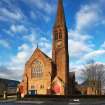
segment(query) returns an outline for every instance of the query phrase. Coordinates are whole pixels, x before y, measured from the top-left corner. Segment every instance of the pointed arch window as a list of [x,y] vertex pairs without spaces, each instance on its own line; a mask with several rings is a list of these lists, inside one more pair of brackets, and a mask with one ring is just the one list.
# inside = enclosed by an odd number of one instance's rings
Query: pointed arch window
[[32,65],[32,77],[35,78],[41,78],[43,75],[43,65],[39,60],[35,60],[33,64]]
[[60,29],[59,35],[59,39],[62,39],[62,31]]
[[58,40],[58,32],[55,32],[55,40]]

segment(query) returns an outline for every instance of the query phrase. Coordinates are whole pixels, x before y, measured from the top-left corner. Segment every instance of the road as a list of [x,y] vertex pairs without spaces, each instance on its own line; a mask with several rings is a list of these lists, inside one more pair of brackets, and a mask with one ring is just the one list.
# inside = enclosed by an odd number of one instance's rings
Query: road
[[92,100],[88,100],[84,99],[86,100],[79,100],[81,101],[75,100],[79,102],[74,102],[73,100],[63,101],[56,101],[58,100],[54,101],[49,100],[51,101],[43,101],[45,100],[41,101],[43,100],[39,101],[22,101],[10,100],[6,100],[0,101],[0,105],[105,105],[105,100],[96,100],[98,101]]

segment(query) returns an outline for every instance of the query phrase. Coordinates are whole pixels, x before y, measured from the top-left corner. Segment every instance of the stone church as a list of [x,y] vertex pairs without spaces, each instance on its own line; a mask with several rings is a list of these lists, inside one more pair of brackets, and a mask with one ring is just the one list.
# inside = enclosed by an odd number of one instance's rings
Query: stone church
[[53,33],[52,50],[52,58],[48,57],[45,53],[40,50],[42,49],[36,48],[29,60],[26,62],[25,67],[23,78],[23,79],[19,86],[20,90],[21,93],[25,95],[27,94],[32,95],[52,95],[50,94],[59,95],[70,95],[72,92],[73,87],[72,84],[74,80],[75,79],[73,79],[75,75],[74,74],[71,78],[70,76],[69,69],[69,60],[68,43],[68,33],[66,25],[65,14],[64,16],[63,0],[58,0],[57,14],[54,26],[53,27]]

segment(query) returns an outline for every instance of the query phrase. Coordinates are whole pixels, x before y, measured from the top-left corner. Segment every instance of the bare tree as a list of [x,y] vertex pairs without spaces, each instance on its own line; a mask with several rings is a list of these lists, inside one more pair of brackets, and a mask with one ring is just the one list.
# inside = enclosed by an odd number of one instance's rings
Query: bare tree
[[93,86],[97,86],[98,90],[99,88],[99,92],[101,95],[101,90],[103,87],[104,85],[105,87],[105,65],[96,63],[93,61],[89,62],[91,63],[85,65],[83,70],[82,71],[82,76],[85,82],[86,80],[89,86],[90,86],[94,85],[92,84],[93,80],[96,84]]

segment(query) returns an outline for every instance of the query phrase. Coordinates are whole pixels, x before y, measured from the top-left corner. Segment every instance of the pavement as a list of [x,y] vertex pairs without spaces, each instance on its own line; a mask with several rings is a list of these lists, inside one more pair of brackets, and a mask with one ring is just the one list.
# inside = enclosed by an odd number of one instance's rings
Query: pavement
[[19,101],[12,99],[14,100],[11,99],[9,100],[0,100],[0,105],[105,105],[105,100],[104,99],[100,100],[86,99],[82,99],[78,100],[80,99],[75,99],[71,100],[71,99],[67,101],[64,101],[60,100],[62,101],[58,100],[54,101],[55,100],[44,100],[46,101],[42,100],[29,101],[25,101],[23,100]]
[[0,105],[80,105],[80,103],[74,103],[62,102],[48,101],[47,102],[43,101],[10,101],[12,102],[8,101],[10,102],[0,102]]

